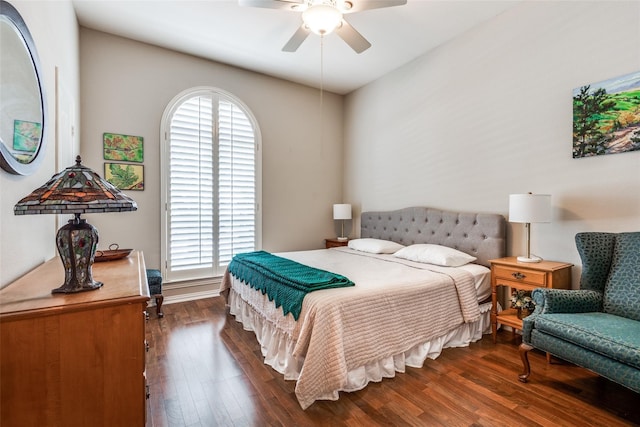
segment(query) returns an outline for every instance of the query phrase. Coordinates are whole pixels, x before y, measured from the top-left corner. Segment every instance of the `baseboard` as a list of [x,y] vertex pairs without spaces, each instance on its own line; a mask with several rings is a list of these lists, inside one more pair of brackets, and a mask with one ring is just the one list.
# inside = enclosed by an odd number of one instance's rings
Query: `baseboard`
[[193,292],[175,295],[169,296],[164,298],[163,305],[168,304],[178,303],[207,298],[220,296],[220,292],[218,288],[218,290],[210,290],[198,292]]
[[163,304],[170,304],[183,302],[206,298],[215,297],[220,295],[221,278],[213,278],[209,279],[203,279],[194,281],[167,283],[163,285],[163,292],[164,300]]

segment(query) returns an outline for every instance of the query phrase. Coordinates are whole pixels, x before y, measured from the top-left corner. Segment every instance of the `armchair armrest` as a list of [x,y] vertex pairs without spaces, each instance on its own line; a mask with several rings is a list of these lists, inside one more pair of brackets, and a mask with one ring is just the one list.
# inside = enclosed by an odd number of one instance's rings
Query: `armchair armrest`
[[523,342],[529,344],[531,333],[535,320],[539,315],[547,313],[575,313],[598,312],[602,311],[603,307],[603,293],[591,290],[572,290],[541,288],[537,288],[531,293],[536,306],[534,312],[523,320]]
[[543,313],[576,313],[595,312],[602,311],[603,307],[603,293],[591,290],[569,290],[559,289],[539,288],[532,291],[532,297],[536,305],[536,312]]

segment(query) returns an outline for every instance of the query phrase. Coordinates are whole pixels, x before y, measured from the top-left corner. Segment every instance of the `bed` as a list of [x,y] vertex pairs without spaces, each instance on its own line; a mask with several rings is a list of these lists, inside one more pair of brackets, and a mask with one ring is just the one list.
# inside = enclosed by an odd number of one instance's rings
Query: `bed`
[[[350,242],[349,247],[275,254],[299,263],[345,276],[356,284],[351,287],[319,290],[305,295],[297,321],[291,313],[286,314],[268,297],[227,271],[223,278],[221,291],[226,295],[229,311],[246,329],[254,332],[260,344],[265,363],[283,375],[285,379],[296,381],[295,394],[300,405],[304,410],[318,400],[338,400],[340,391],[351,392],[364,388],[369,382],[393,377],[407,367],[422,367],[427,358],[435,359],[443,348],[465,346],[479,339],[490,330],[490,279],[489,260],[505,256],[505,218],[497,214],[449,212],[425,207],[413,207],[387,212],[365,212],[361,214],[360,238]],[[455,248],[456,256],[433,265],[421,257],[424,244],[436,245],[436,256],[440,256],[440,249]],[[459,254],[476,258],[470,263],[456,259]],[[396,243],[401,251],[390,249]],[[448,266],[449,259],[458,267]]]

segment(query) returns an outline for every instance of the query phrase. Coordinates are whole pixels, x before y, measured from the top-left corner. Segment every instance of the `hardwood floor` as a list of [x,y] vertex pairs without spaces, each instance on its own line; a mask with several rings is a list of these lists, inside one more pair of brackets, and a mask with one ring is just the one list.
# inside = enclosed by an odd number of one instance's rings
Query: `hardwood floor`
[[295,382],[283,380],[282,376],[263,363],[259,347],[252,332],[245,331],[226,310],[223,297],[219,297],[163,306],[165,318],[157,319],[153,310],[147,325],[147,337],[150,347],[147,359],[147,378],[151,394],[148,404],[148,426],[479,426],[617,426],[640,425],[640,395],[571,364],[547,364],[545,354],[534,351],[530,355],[532,374],[529,384],[518,383],[517,375],[522,369],[516,346],[509,332],[499,332],[498,344],[492,344],[491,334],[467,348],[445,349],[438,359],[426,361],[422,369],[407,368],[407,372],[378,383],[371,383],[361,391],[341,394],[339,401],[318,401],[305,411],[300,408],[294,394]]

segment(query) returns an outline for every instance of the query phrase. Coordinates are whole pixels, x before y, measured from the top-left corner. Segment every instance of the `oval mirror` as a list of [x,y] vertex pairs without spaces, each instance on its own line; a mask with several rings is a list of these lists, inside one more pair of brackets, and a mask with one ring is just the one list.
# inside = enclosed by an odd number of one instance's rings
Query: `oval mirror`
[[0,166],[9,173],[27,175],[34,172],[42,160],[45,144],[45,96],[41,81],[40,65],[33,40],[24,21],[16,9],[6,1],[0,0],[0,158]]

